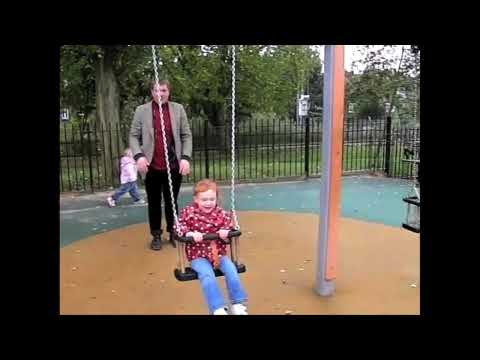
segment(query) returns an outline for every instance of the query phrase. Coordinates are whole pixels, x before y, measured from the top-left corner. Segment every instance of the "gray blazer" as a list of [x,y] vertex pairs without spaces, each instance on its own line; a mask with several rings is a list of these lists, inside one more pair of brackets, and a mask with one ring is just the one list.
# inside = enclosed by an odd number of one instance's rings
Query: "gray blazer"
[[[151,163],[153,157],[155,141],[154,134],[152,104],[152,100],[136,108],[133,120],[131,125],[129,139],[129,145],[136,159],[143,155],[147,158],[147,160]],[[184,106],[178,103],[169,101],[168,103],[174,141],[176,155],[178,160],[185,159],[191,162],[192,150],[192,136]]]

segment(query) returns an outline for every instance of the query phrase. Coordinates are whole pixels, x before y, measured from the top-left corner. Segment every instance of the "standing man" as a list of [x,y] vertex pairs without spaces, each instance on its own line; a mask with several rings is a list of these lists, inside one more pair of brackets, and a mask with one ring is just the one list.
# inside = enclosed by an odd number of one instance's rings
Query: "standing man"
[[153,81],[150,87],[152,100],[136,108],[130,131],[129,144],[133,152],[139,172],[145,180],[145,185],[148,202],[148,213],[150,232],[153,237],[150,245],[152,250],[161,250],[161,241],[162,229],[161,225],[162,211],[161,204],[163,195],[165,207],[165,215],[169,237],[172,246],[176,246],[173,237],[174,219],[164,151],[164,143],[160,117],[160,111],[162,111],[167,145],[168,159],[171,172],[175,206],[178,214],[178,207],[177,200],[183,175],[189,175],[192,150],[192,136],[184,107],[178,103],[169,101],[171,88],[168,79],[157,82]]

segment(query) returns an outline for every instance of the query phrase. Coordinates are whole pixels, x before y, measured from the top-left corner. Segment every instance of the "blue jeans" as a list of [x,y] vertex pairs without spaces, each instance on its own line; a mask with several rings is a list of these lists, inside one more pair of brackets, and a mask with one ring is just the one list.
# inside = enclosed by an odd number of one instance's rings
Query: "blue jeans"
[[[197,273],[210,313],[213,313],[216,309],[224,307],[226,305],[220,288],[216,280],[212,264],[206,258],[197,258],[191,262],[191,266]],[[242,285],[235,265],[228,256],[222,256],[220,259],[220,264],[219,266],[225,277],[230,300],[232,304],[241,303],[247,301],[247,295]]]
[[116,202],[117,202],[119,198],[123,196],[125,193],[129,192],[130,196],[135,200],[133,201],[138,201],[140,200],[140,196],[138,190],[138,186],[136,181],[131,181],[133,182],[129,182],[122,184],[112,197],[112,199]]

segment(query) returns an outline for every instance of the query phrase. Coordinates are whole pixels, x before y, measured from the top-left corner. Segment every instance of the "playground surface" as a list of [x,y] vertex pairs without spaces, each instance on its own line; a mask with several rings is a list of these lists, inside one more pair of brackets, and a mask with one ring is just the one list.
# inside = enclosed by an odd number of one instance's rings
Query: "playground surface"
[[[236,206],[242,230],[240,260],[247,265],[247,272],[240,275],[249,295],[249,314],[281,315],[291,314],[420,314],[420,252],[419,235],[400,228],[406,212],[402,198],[409,192],[411,185],[408,181],[364,176],[342,178],[342,215],[338,245],[338,266],[335,294],[331,297],[321,297],[315,291],[316,262],[320,198],[320,179],[282,183],[240,184],[236,189]],[[177,260],[177,251],[165,242],[162,251],[155,252],[149,249],[149,241],[146,205],[132,205],[128,195],[120,201],[120,206],[111,209],[105,206],[106,193],[77,196],[62,196],[60,207],[60,314],[148,314],[175,315],[208,314],[198,281],[179,282],[172,276]],[[178,200],[180,208],[191,201],[191,185],[184,185]],[[230,187],[223,187],[224,208],[229,209]],[[217,278],[225,292],[224,277]]]

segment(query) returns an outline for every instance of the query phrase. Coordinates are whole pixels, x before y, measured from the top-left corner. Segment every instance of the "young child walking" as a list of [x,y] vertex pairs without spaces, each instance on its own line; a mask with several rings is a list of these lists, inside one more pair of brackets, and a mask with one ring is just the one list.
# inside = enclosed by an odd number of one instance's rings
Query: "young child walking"
[[135,159],[134,161],[132,152],[130,148],[126,148],[122,157],[120,166],[121,174],[120,176],[121,184],[120,188],[111,196],[107,198],[107,202],[110,207],[115,207],[117,202],[125,193],[129,192],[130,196],[134,199],[134,203],[139,204],[144,204],[145,202],[140,196],[138,191],[137,178],[137,169]]
[[246,305],[247,295],[242,285],[235,265],[227,255],[227,245],[219,240],[208,241],[203,239],[203,235],[209,233],[218,233],[220,238],[226,240],[229,232],[234,226],[230,215],[217,204],[218,194],[218,187],[216,183],[208,179],[203,179],[194,186],[193,202],[182,210],[179,219],[179,230],[183,236],[192,236],[195,242],[186,244],[186,254],[191,266],[197,273],[210,313],[214,315],[228,315],[226,304],[221,290],[216,280],[214,269],[219,268],[224,274],[231,305],[231,315],[248,315]]

